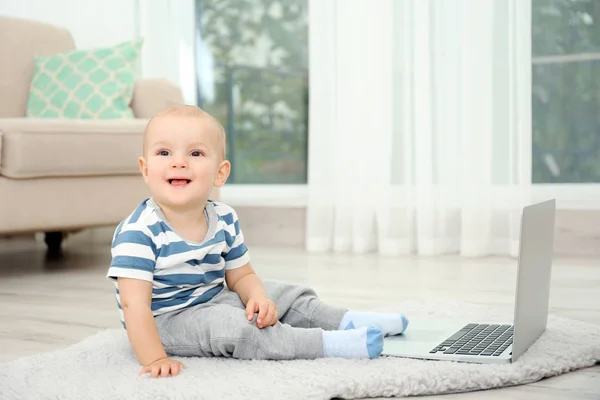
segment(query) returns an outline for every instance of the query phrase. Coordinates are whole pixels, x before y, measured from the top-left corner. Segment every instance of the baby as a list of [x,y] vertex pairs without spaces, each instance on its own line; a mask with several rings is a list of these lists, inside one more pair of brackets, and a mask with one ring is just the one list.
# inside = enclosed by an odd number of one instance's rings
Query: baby
[[150,373],[152,377],[177,375],[184,366],[172,356],[229,357],[244,359],[312,359],[320,357],[377,358],[382,351],[384,335],[400,334],[406,329],[408,321],[402,314],[382,314],[355,312],[325,304],[310,288],[272,281],[262,282],[253,269],[238,218],[234,209],[220,202],[209,200],[212,188],[222,186],[227,180],[231,164],[225,159],[226,139],[224,129],[213,117],[195,106],[178,106],[159,112],[148,124],[144,136],[143,155],[139,160],[140,170],[152,196],[142,201],[134,211],[117,226],[112,245],[112,260],[107,275],[115,284],[120,317],[138,361],[143,367],[139,374]]

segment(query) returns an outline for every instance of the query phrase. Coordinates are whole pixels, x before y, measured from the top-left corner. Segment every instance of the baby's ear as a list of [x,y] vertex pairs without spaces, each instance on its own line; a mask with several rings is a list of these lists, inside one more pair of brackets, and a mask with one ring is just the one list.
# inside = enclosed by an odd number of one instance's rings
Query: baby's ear
[[221,162],[221,163],[214,182],[214,186],[219,187],[224,185],[230,173],[230,162],[226,160],[225,160]]
[[144,157],[140,157],[138,161],[139,161],[139,167],[143,177],[145,182],[147,182],[148,172],[147,164],[145,159]]

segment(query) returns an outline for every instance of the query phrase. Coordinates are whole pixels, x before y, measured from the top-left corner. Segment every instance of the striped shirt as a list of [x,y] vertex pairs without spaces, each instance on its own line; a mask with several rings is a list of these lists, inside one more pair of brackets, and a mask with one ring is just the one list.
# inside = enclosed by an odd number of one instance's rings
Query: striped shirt
[[106,277],[115,283],[117,304],[123,326],[125,326],[124,316],[119,295],[118,277],[134,278],[152,282],[152,296],[151,309],[154,316],[188,307],[209,301],[224,288],[225,270],[239,268],[249,262],[249,255],[235,210],[220,202],[208,201],[204,210],[208,223],[207,233],[202,243],[186,240],[172,228],[155,201],[150,198],[145,200],[125,219],[119,224],[114,233],[111,252],[112,260]]

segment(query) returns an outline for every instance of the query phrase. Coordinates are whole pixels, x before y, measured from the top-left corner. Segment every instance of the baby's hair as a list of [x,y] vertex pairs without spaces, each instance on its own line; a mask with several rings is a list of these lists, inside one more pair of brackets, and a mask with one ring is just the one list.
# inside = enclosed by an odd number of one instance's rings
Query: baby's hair
[[223,158],[225,158],[226,148],[226,134],[224,128],[217,119],[197,106],[189,105],[179,105],[170,107],[160,111],[151,118],[146,127],[144,134],[143,150],[145,155],[146,145],[146,133],[154,118],[166,116],[174,116],[193,117],[206,118],[214,124],[218,128],[218,133],[221,137],[223,149]]

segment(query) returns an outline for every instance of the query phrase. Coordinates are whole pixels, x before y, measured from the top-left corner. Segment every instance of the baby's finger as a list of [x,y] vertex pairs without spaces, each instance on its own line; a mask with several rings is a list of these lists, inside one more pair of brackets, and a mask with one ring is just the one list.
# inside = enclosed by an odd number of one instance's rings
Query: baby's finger
[[269,311],[265,318],[265,325],[271,326],[277,322],[277,310],[275,306],[271,305],[269,308]]
[[161,376],[164,378],[169,377],[170,369],[170,365],[168,364],[163,364],[161,367]]
[[151,367],[145,366],[147,367],[143,367],[140,371],[139,374],[142,375],[148,373],[152,372],[151,371]]
[[153,378],[158,378],[160,371],[160,367],[156,366],[153,366],[152,369],[151,374]]
[[264,304],[264,303],[260,305],[258,317],[257,322],[259,324],[259,328],[260,327],[264,326],[265,318],[268,313],[269,309],[269,304]]
[[171,364],[171,375],[173,376],[177,376],[179,372],[179,365],[178,363],[175,363]]
[[250,300],[247,305],[246,308],[246,314],[248,321],[251,321],[253,319],[255,311],[256,306],[254,301],[252,300]]

